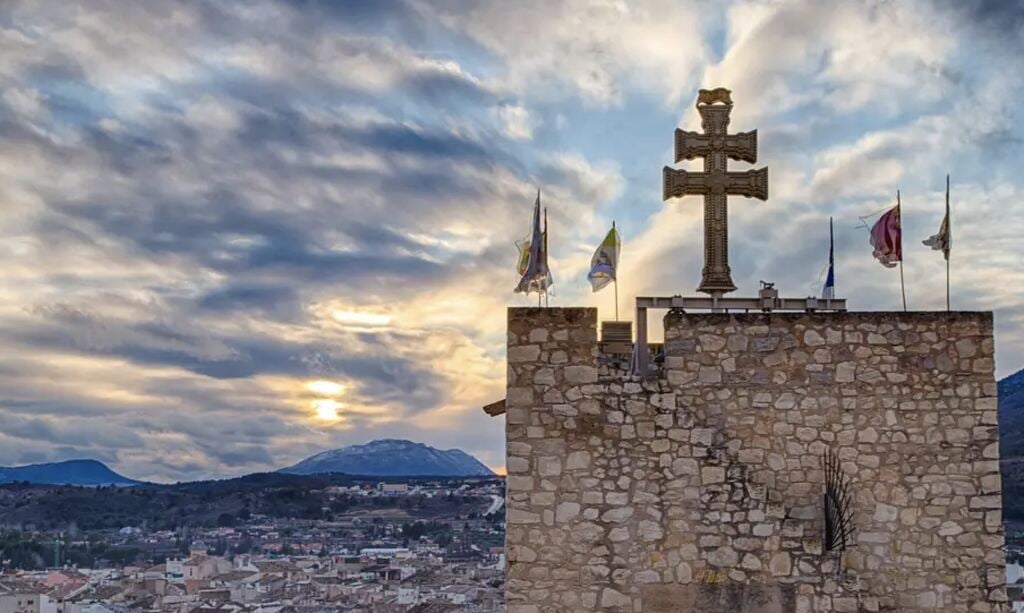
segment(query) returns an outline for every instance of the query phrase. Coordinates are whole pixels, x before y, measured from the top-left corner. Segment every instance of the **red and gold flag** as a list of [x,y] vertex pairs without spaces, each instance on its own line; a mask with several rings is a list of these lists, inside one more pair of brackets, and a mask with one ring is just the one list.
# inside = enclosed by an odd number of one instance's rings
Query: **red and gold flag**
[[882,265],[888,268],[892,268],[902,261],[902,245],[900,211],[901,206],[897,205],[882,215],[871,229],[870,242],[874,250],[873,255]]

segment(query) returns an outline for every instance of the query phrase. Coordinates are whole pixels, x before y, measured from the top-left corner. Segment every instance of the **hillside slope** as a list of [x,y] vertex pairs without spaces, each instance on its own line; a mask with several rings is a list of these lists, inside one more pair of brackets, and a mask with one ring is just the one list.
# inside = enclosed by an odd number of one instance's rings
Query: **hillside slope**
[[1005,519],[1024,520],[1024,369],[998,382],[1001,468],[1003,491],[1003,511]]
[[141,482],[119,475],[100,461],[84,459],[86,460],[70,460],[61,462],[37,464],[14,467],[0,467],[0,483],[26,482],[38,484],[94,486],[120,485],[124,486],[135,485]]
[[290,467],[284,468],[278,472],[297,474],[338,473],[365,476],[441,476],[445,477],[494,476],[493,472],[474,457],[458,449],[441,450],[416,442],[394,439],[383,439],[360,445],[354,445],[316,454]]

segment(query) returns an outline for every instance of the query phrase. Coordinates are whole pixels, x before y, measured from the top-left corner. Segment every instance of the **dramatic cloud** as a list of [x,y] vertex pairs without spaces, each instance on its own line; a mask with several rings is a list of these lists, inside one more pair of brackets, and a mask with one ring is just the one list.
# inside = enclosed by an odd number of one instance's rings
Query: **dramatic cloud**
[[54,2],[6,2],[0,8],[0,324],[0,465],[93,456],[136,478],[178,480],[277,468],[322,449],[392,435],[467,450],[497,468],[503,464],[502,424],[478,410],[504,393],[504,308],[530,301],[514,294],[514,241],[525,236],[537,188],[549,210],[556,304],[590,304],[611,311],[611,292],[592,295],[584,278],[593,248],[615,218],[625,238],[620,305],[638,294],[690,293],[698,280],[701,252],[701,201],[660,202],[660,167],[670,161],[673,128],[698,126],[692,102],[699,86],[728,86],[737,102],[732,129],[759,129],[760,164],[771,167],[771,200],[731,203],[733,276],[746,294],[767,278],[792,295],[818,292],[829,216],[836,217],[839,288],[860,309],[897,308],[898,279],[872,262],[858,218],[890,205],[898,187],[906,207],[908,292],[912,308],[942,308],[944,283],[942,259],[918,242],[938,227],[945,172],[954,175],[954,307],[997,311],[999,372],[1004,375],[1024,365],[1024,273],[1017,244],[1024,229],[1024,182],[1013,163],[1022,153],[1020,104],[1024,74],[1013,70],[1024,39],[1024,12],[1005,3],[892,2],[736,2],[725,6],[657,0],[638,2],[288,2],[105,2],[75,6]]
[[697,5],[666,0],[652,0],[641,2],[594,2],[590,0],[567,0],[560,2],[533,0],[513,3],[464,1],[428,3],[424,12],[436,14],[443,23],[454,31],[466,35],[489,51],[500,66],[495,72],[507,89],[540,101],[575,93],[586,103],[597,105],[622,104],[632,88],[660,97],[665,103],[676,104],[708,55],[704,33],[715,24],[714,13],[703,12]]

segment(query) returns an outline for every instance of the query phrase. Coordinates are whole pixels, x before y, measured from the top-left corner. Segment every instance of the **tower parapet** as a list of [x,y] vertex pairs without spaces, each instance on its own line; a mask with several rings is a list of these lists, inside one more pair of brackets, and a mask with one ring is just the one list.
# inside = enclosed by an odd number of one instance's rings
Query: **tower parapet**
[[[696,314],[671,312],[666,317],[663,367],[658,377],[641,378],[605,364],[597,337],[597,314],[595,309],[509,309],[507,418],[508,516],[508,610],[512,613],[594,610],[655,612],[662,611],[1002,611],[1005,603],[1003,537],[991,313],[842,313]],[[851,494],[849,513],[853,530],[844,549],[827,550],[825,499],[827,454],[834,455]]]

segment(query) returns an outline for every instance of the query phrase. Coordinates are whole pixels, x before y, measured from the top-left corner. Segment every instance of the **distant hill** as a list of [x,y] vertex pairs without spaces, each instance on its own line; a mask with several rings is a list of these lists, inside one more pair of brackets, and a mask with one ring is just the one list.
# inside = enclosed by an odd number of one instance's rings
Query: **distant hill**
[[413,504],[398,497],[373,497],[328,492],[330,486],[374,488],[382,481],[415,484],[429,484],[457,491],[464,484],[502,484],[502,478],[422,478],[356,477],[338,474],[300,475],[281,473],[257,473],[231,479],[165,484],[142,483],[134,487],[99,488],[78,486],[11,483],[0,484],[0,538],[6,527],[24,531],[64,529],[73,524],[82,530],[118,529],[128,526],[145,526],[153,530],[174,530],[184,526],[217,527],[247,521],[256,516],[310,520],[329,519],[348,514],[353,516],[388,509],[414,520],[432,521],[440,518],[482,514],[492,505],[491,497],[461,495],[425,497],[413,494]]
[[113,471],[103,463],[95,460],[84,459],[50,463],[37,464],[15,467],[0,467],[0,483],[27,482],[35,484],[97,486],[117,485],[124,486],[136,485],[140,482],[123,476]]
[[1024,520],[1024,369],[998,382],[1001,468],[1003,491],[1003,512],[1006,519]]
[[341,473],[352,475],[369,476],[424,476],[443,477],[494,476],[493,472],[474,457],[458,449],[439,450],[421,443],[395,439],[380,439],[361,445],[354,445],[316,454],[290,467],[284,468],[278,472],[294,474]]
[[999,404],[1000,443],[1001,457],[1006,458],[1019,458],[1024,459],[1024,369],[1009,376],[998,382]]

